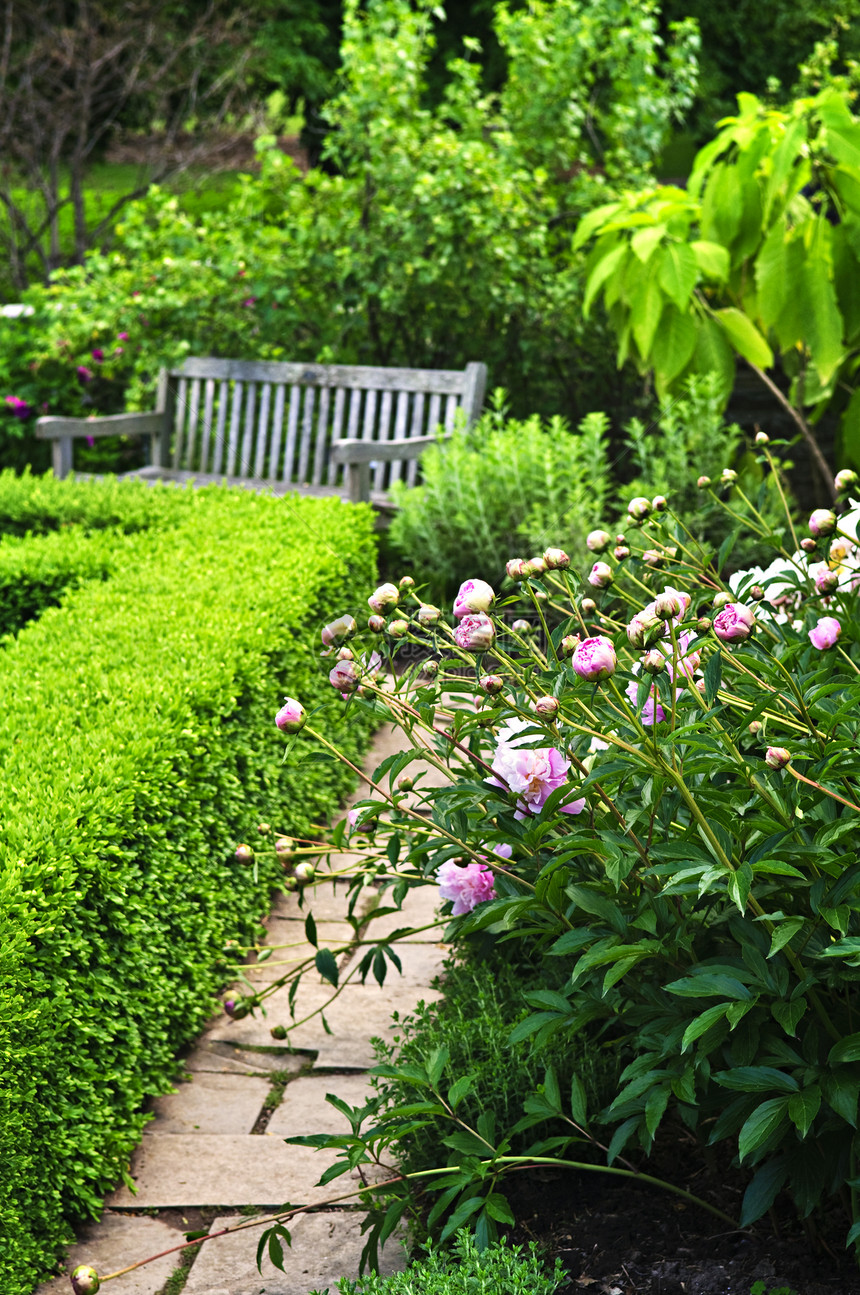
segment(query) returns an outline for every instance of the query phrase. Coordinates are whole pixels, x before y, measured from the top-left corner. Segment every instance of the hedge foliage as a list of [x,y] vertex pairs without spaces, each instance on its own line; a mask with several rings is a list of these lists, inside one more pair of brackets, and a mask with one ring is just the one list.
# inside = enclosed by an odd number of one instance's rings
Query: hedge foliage
[[176,526],[195,509],[207,507],[208,491],[192,491],[161,483],[153,485],[139,479],[124,479],[108,476],[80,480],[72,478],[59,479],[50,472],[40,475],[26,470],[19,475],[8,469],[0,472],[0,535],[46,534],[74,526],[86,533],[113,527],[127,533]]
[[176,1053],[199,1033],[224,975],[217,958],[227,936],[250,940],[278,876],[263,860],[258,871],[232,863],[233,848],[264,815],[279,829],[301,835],[330,811],[347,786],[338,764],[287,772],[273,714],[285,690],[321,706],[313,722],[356,756],[369,739],[368,722],[352,717],[349,726],[318,662],[318,624],[341,612],[351,593],[373,579],[374,555],[370,512],[327,500],[277,499],[218,489],[186,494],[181,523],[134,537],[108,579],[84,583],[7,642],[2,658],[0,813],[5,827],[0,864],[0,1215],[2,1285],[7,1292],[24,1292],[50,1267],[74,1217],[95,1213],[124,1170],[145,1120],[140,1108],[146,1096],[165,1090],[176,1070]]
[[88,535],[75,528],[60,533],[25,538],[7,537],[0,542],[0,634],[14,632],[39,615],[48,607],[58,605],[65,591],[92,579],[107,579],[129,547],[129,538],[122,531],[110,530]]

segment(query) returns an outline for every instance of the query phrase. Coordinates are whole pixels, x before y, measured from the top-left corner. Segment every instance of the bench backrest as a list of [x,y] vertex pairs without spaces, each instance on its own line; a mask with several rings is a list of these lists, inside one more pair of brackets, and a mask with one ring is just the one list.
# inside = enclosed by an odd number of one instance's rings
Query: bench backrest
[[[407,369],[230,360],[217,358],[188,358],[179,369],[161,374],[157,404],[164,417],[158,466],[183,471],[320,488],[342,488],[342,469],[329,460],[331,442],[351,438],[374,442],[433,435],[439,427],[451,432],[459,408],[469,424],[480,414],[486,383],[486,365],[473,362],[460,371]],[[375,463],[371,470],[371,489],[383,493],[397,479],[414,485],[418,464],[414,459]]]

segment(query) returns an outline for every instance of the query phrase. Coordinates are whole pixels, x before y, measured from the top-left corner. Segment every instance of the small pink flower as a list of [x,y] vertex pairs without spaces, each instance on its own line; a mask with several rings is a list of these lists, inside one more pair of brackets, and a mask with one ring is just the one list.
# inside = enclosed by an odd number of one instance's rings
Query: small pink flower
[[452,916],[459,916],[472,911],[477,904],[494,899],[496,895],[492,870],[476,862],[462,866],[451,860],[441,865],[436,874],[439,885],[440,897],[444,900],[453,901]]
[[253,296],[250,296],[242,301],[242,306],[246,308],[252,308],[255,304],[257,299]]
[[100,363],[104,360],[104,351],[100,348],[94,348],[91,352],[91,356],[95,362]]
[[815,586],[817,592],[825,596],[832,593],[839,587],[839,573],[835,570],[831,569],[825,561],[809,567],[809,573],[813,578]]
[[372,836],[378,825],[378,818],[372,814],[368,815],[367,809],[351,808],[347,814],[347,819],[351,831]]
[[478,652],[485,651],[491,647],[495,637],[495,631],[492,621],[485,614],[481,613],[477,615],[467,615],[463,617],[454,631],[454,639],[457,645],[465,650]]
[[126,341],[130,338],[128,332],[122,331],[117,334],[118,340],[122,341]]
[[84,384],[88,383],[94,376],[92,371],[87,366],[79,365],[76,370],[79,380]]
[[277,713],[275,723],[280,730],[289,733],[298,732],[304,726],[307,717],[305,709],[300,702],[292,698],[285,698],[285,703]]
[[575,673],[588,682],[598,682],[614,674],[617,664],[616,652],[610,639],[600,635],[584,639],[574,651],[571,663]]
[[86,443],[89,448],[93,448],[95,444],[95,439],[92,435],[88,435],[84,438]]
[[727,603],[715,617],[713,623],[714,632],[721,641],[729,643],[741,641],[749,638],[755,619],[753,611],[741,603]]
[[[652,685],[640,712],[640,718],[644,726],[651,726],[654,722],[661,723],[667,718],[664,709],[660,701],[657,686]],[[632,705],[636,705],[639,683],[635,680],[631,680],[627,686],[625,692]]]
[[495,594],[490,585],[481,580],[467,580],[461,585],[453,605],[453,615],[459,620],[470,614],[477,613],[487,613],[491,608],[495,600]]
[[815,648],[821,651],[829,649],[835,645],[841,632],[841,623],[834,617],[824,617],[819,619],[815,627],[808,632],[808,637]]

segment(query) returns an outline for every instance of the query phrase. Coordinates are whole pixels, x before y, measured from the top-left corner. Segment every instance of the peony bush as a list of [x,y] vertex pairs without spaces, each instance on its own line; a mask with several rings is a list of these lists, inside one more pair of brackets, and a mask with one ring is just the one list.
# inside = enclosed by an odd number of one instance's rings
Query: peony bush
[[[815,510],[803,532],[788,514],[775,532],[729,474],[699,485],[726,514],[728,536],[718,555],[701,547],[665,498],[631,500],[625,535],[597,529],[587,539],[596,564],[580,578],[557,547],[533,558],[511,556],[506,585],[496,590],[477,576],[462,586],[449,617],[426,605],[410,577],[371,592],[366,631],[356,607],[322,631],[323,654],[337,652],[331,703],[370,711],[401,726],[405,748],[378,767],[365,796],[331,835],[332,852],[349,843],[349,884],[386,886],[396,907],[411,886],[437,885],[451,940],[493,937],[564,968],[563,988],[529,992],[512,1040],[586,1037],[592,1049],[611,1048],[625,1061],[618,1090],[602,1109],[588,1109],[581,1081],[563,1096],[550,1068],[515,1130],[555,1122],[527,1157],[510,1155],[509,1129],[459,1127],[455,1111],[470,1087],[468,1075],[441,1092],[438,1058],[410,1074],[417,1101],[406,1110],[356,1112],[353,1136],[334,1140],[344,1157],[328,1178],[359,1163],[396,1159],[397,1131],[440,1121],[440,1168],[420,1185],[401,1185],[375,1235],[388,1231],[418,1190],[448,1234],[467,1221],[485,1241],[511,1216],[503,1191],[504,1172],[527,1159],[647,1177],[642,1163],[657,1141],[678,1138],[679,1123],[702,1144],[726,1143],[749,1177],[738,1225],[751,1225],[786,1191],[802,1217],[841,1214],[849,1246],[860,1239],[857,1114],[860,1089],[860,907],[858,714],[860,710],[860,505],[846,499],[857,478],[840,472],[836,510]],[[276,722],[290,734],[286,758],[295,761],[336,754],[295,699],[287,699]],[[351,973],[385,979],[399,934],[375,941],[370,927]],[[731,543],[749,533],[775,550],[769,567],[730,572]],[[757,447],[766,493],[780,485],[772,448],[760,433]],[[338,988],[337,950],[319,950],[315,966]],[[304,869],[302,896],[312,910],[314,884]],[[240,1003],[241,1010],[266,1010],[261,994]],[[288,1021],[275,1024],[276,1037],[289,1037]]]

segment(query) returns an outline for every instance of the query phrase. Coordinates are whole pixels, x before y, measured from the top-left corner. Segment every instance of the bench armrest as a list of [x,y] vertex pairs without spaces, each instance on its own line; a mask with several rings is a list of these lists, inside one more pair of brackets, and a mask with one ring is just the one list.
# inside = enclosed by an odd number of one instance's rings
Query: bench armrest
[[86,418],[74,418],[59,416],[44,416],[36,420],[35,427],[36,438],[52,440],[52,461],[54,474],[61,480],[72,471],[74,438],[116,435],[150,435],[155,438],[162,435],[165,423],[165,415],[161,411],[135,413]]

